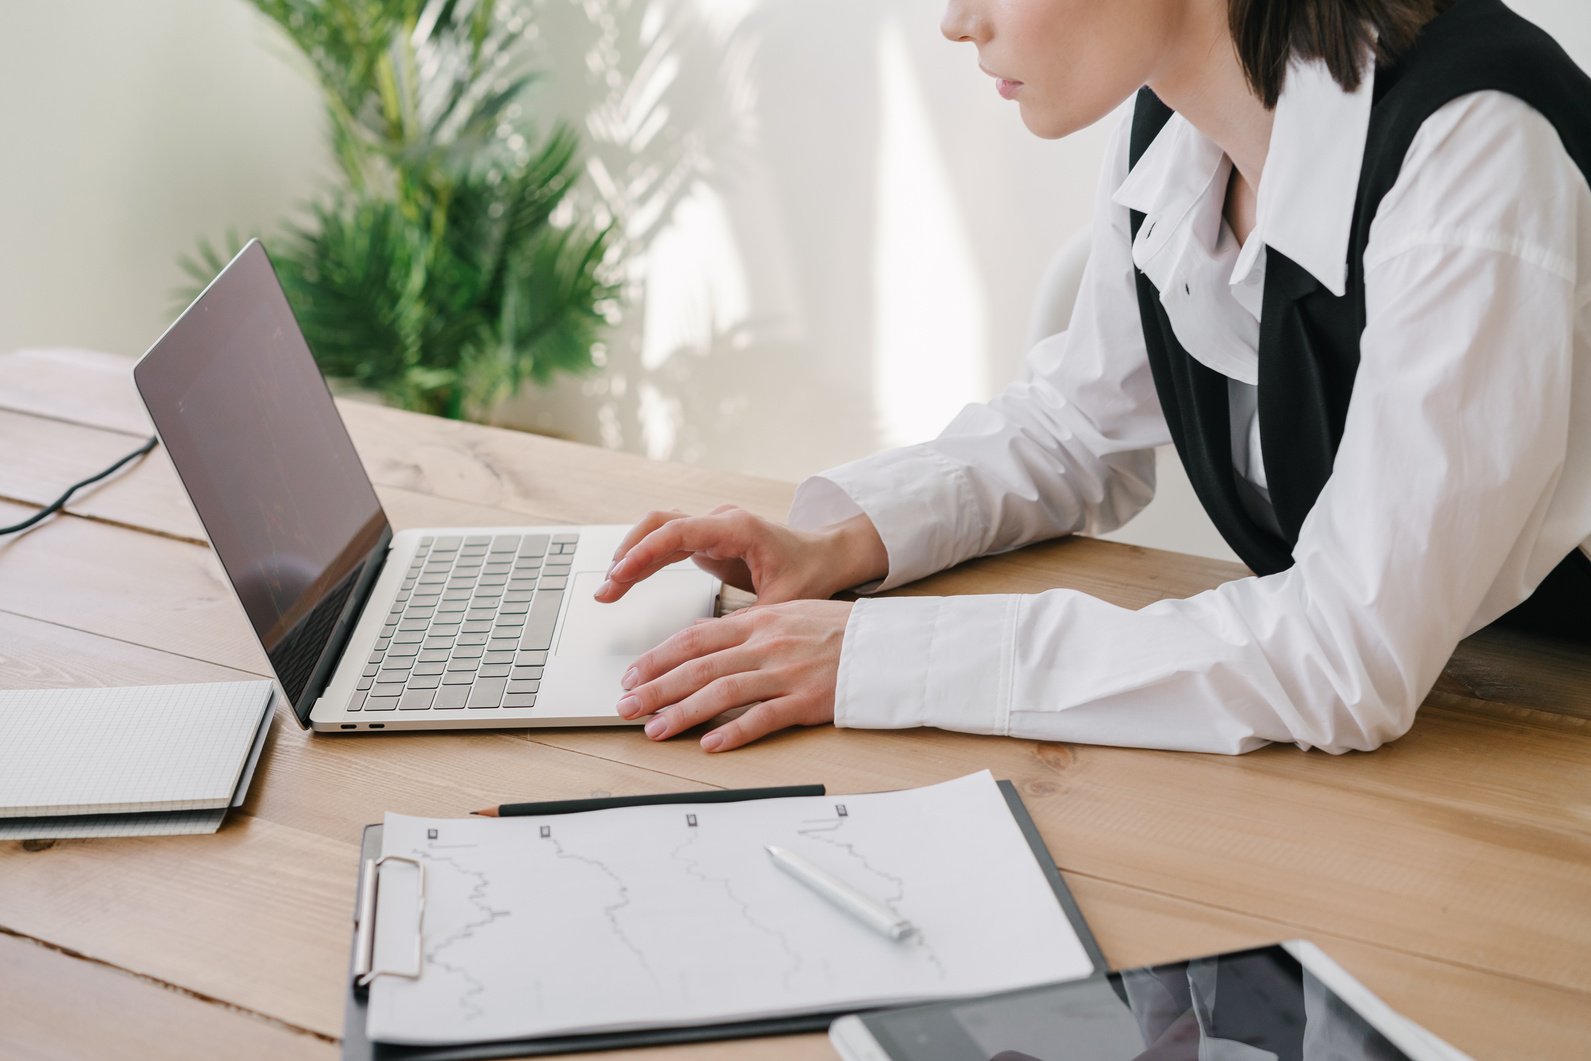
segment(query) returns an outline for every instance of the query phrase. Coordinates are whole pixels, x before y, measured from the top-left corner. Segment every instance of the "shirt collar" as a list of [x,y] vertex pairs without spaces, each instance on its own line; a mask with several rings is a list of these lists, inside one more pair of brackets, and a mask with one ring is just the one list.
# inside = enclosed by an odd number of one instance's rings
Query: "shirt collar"
[[[1359,88],[1345,93],[1320,61],[1292,60],[1276,108],[1271,140],[1256,207],[1256,227],[1235,267],[1235,280],[1251,270],[1262,246],[1273,248],[1306,270],[1337,297],[1346,291],[1348,249],[1373,97],[1375,64],[1367,61]],[[1180,223],[1226,166],[1221,150],[1180,115],[1174,114],[1112,196],[1115,203],[1154,218],[1168,232]]]

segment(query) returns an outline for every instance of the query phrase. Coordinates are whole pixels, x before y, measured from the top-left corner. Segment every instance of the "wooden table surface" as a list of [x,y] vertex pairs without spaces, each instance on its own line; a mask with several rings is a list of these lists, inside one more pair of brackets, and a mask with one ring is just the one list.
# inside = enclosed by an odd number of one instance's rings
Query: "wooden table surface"
[[[655,745],[631,729],[313,736],[278,716],[247,802],[214,836],[0,844],[0,1054],[9,1057],[333,1057],[339,1046],[359,831],[386,811],[453,816],[498,801],[825,781],[837,793],[920,785],[987,768],[1017,784],[1113,968],[1296,937],[1312,939],[1392,1005],[1478,1058],[1586,1058],[1591,1040],[1591,662],[1582,651],[1484,633],[1462,647],[1406,737],[1374,753],[1336,757],[1275,746],[1239,758],[1038,743],[936,732],[791,731],[729,754],[705,756],[690,738]],[[214,680],[267,675],[266,664],[209,551],[161,450],[77,499],[65,515],[0,543],[0,688],[19,688]],[[788,484],[646,460],[543,438],[344,402],[350,429],[394,525],[628,522],[650,507],[706,508],[728,500],[777,517],[791,497]],[[148,430],[123,358],[69,351],[25,351],[0,357],[0,524],[13,522],[132,448]],[[1068,585],[1131,607],[1197,592],[1241,573],[1227,563],[1077,538],[969,564],[907,589],[912,593],[1023,592]],[[829,1056],[824,1038],[809,1035],[606,1056],[779,1059]]]

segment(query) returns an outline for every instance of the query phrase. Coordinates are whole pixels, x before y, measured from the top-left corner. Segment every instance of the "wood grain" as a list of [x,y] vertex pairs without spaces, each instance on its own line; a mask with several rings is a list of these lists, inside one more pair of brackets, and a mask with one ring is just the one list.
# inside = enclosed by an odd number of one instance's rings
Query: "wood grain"
[[274,1061],[281,1058],[332,1061],[337,1055],[336,1044],[264,1018],[187,994],[107,966],[77,958],[32,941],[0,934],[0,969],[4,969],[4,1026],[0,1033],[4,1055],[13,1061],[79,1061],[84,1058],[154,1058],[205,1061],[224,1055],[232,1061]]
[[[1138,964],[1288,937],[1311,937],[1401,1010],[1480,1057],[1574,1057],[1591,1033],[1591,660],[1559,646],[1486,631],[1462,646],[1407,737],[1371,755],[1328,756],[1277,747],[1236,758],[1055,745],[918,730],[884,733],[819,729],[787,733],[734,753],[707,757],[688,738],[657,745],[631,729],[313,737],[279,717],[248,803],[215,836],[0,845],[0,927],[48,946],[0,936],[0,999],[37,997],[21,969],[34,969],[42,990],[105,991],[110,1013],[146,1005],[150,1020],[182,1023],[171,1052],[178,1056],[235,1027],[242,1057],[258,1042],[273,1056],[324,1056],[339,1027],[359,829],[388,809],[446,816],[502,800],[826,781],[835,792],[866,791],[932,782],[984,768],[1015,780],[1112,963]],[[226,678],[265,673],[265,662],[198,529],[168,461],[159,452],[33,532],[0,540],[0,687],[20,688]],[[728,500],[777,517],[791,487],[344,401],[342,411],[396,526],[628,521],[653,506],[704,509]],[[65,484],[125,453],[146,428],[122,358],[36,351],[0,357],[0,522],[21,518]],[[1233,565],[1077,538],[973,562],[904,590],[908,593],[1032,592],[1065,585],[1130,607],[1198,592],[1244,573]],[[607,1056],[785,1058],[827,1055],[822,1037],[808,1036]],[[38,1056],[99,1052],[112,1026],[96,1019],[53,1037],[43,1018],[17,1040]]]

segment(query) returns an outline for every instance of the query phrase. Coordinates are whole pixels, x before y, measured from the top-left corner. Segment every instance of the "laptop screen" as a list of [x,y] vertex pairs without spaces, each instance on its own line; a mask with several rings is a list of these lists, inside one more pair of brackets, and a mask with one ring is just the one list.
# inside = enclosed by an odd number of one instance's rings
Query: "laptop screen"
[[391,536],[387,520],[262,246],[256,240],[247,246],[139,362],[134,371],[137,386],[220,561],[300,721],[305,719],[333,660],[325,658],[360,578]]

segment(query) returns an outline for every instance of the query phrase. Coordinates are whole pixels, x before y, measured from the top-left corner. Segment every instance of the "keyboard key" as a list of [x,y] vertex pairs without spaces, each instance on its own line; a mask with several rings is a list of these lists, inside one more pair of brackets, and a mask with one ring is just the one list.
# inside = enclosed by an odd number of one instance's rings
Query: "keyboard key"
[[475,679],[475,672],[471,669],[460,671],[450,671],[442,676],[442,687],[457,685],[469,686]]
[[564,592],[557,590],[543,590],[538,593],[531,606],[520,647],[527,650],[544,650],[550,648],[552,635],[563,600]]
[[521,693],[536,693],[539,689],[539,681],[535,680],[510,680],[505,691],[510,694]]
[[462,709],[466,706],[470,689],[470,685],[443,685],[438,689],[432,706],[434,710]]
[[492,627],[492,622],[483,620],[471,620],[464,623],[461,628],[464,633],[487,633]]
[[427,662],[417,664],[413,669],[412,673],[416,675],[441,675],[445,670],[445,662],[437,661],[439,662]]
[[544,575],[539,584],[542,590],[556,589],[560,590],[565,588],[567,584],[567,578],[560,576]]
[[479,677],[507,678],[509,676],[510,666],[506,664],[494,664],[490,665],[484,664],[476,671]]
[[429,663],[444,662],[448,659],[449,655],[448,651],[444,649],[437,649],[435,650],[424,650],[418,655],[417,659],[419,663]]
[[484,646],[488,639],[487,633],[483,632],[468,632],[457,635],[455,641],[458,646]]
[[467,613],[467,619],[470,621],[483,621],[489,623],[495,616],[496,610],[492,608],[476,608],[472,607]]
[[406,683],[406,689],[434,689],[441,684],[440,674],[435,675],[416,675],[409,677]]
[[416,630],[404,631],[400,630],[393,638],[393,644],[415,644],[420,643],[425,639],[422,630]]
[[523,667],[517,666],[512,668],[510,675],[511,680],[517,680],[540,679],[544,669],[540,667]]
[[364,710],[368,712],[396,710],[399,700],[399,696],[377,696],[371,695],[365,700]]
[[394,697],[402,694],[403,682],[376,682],[371,689],[371,696],[376,697]]
[[541,534],[527,534],[522,539],[516,554],[522,557],[539,557],[545,554],[549,541],[548,536]]
[[517,656],[515,662],[517,666],[544,666],[547,659],[547,651],[520,651]]
[[366,691],[358,691],[352,698],[346,709],[351,712],[362,710],[368,695]]
[[471,708],[499,707],[505,690],[506,678],[483,678],[477,680],[472,687],[467,705]]
[[429,710],[435,693],[430,689],[415,689],[411,688],[403,693],[399,703],[399,710]]
[[446,668],[448,672],[467,672],[472,674],[477,668],[479,659],[469,658],[452,659],[448,664]]
[[450,636],[432,636],[427,638],[423,643],[423,648],[427,650],[443,650],[450,649],[456,641],[456,637]]
[[516,694],[510,693],[505,695],[501,707],[515,709],[526,709],[535,706],[536,693],[524,693]]
[[518,638],[518,630],[501,633],[495,632],[487,644],[488,658],[492,652],[504,652],[508,654],[507,662],[511,662],[513,655],[517,650]]
[[387,648],[386,653],[387,657],[404,657],[417,655],[421,647],[417,644],[401,644],[395,643]]
[[499,535],[492,538],[491,551],[502,551],[513,552],[520,546],[521,535]]
[[514,662],[515,652],[511,650],[507,651],[495,651],[488,649],[482,657],[483,664],[511,664]]
[[364,668],[363,677],[373,677],[378,670],[382,656],[378,654],[372,658],[368,665]]
[[452,650],[452,659],[478,659],[484,654],[484,644],[473,645],[459,644]]
[[438,551],[447,550],[455,550],[461,545],[461,538],[454,536],[450,537],[438,537],[435,541],[434,549]]

